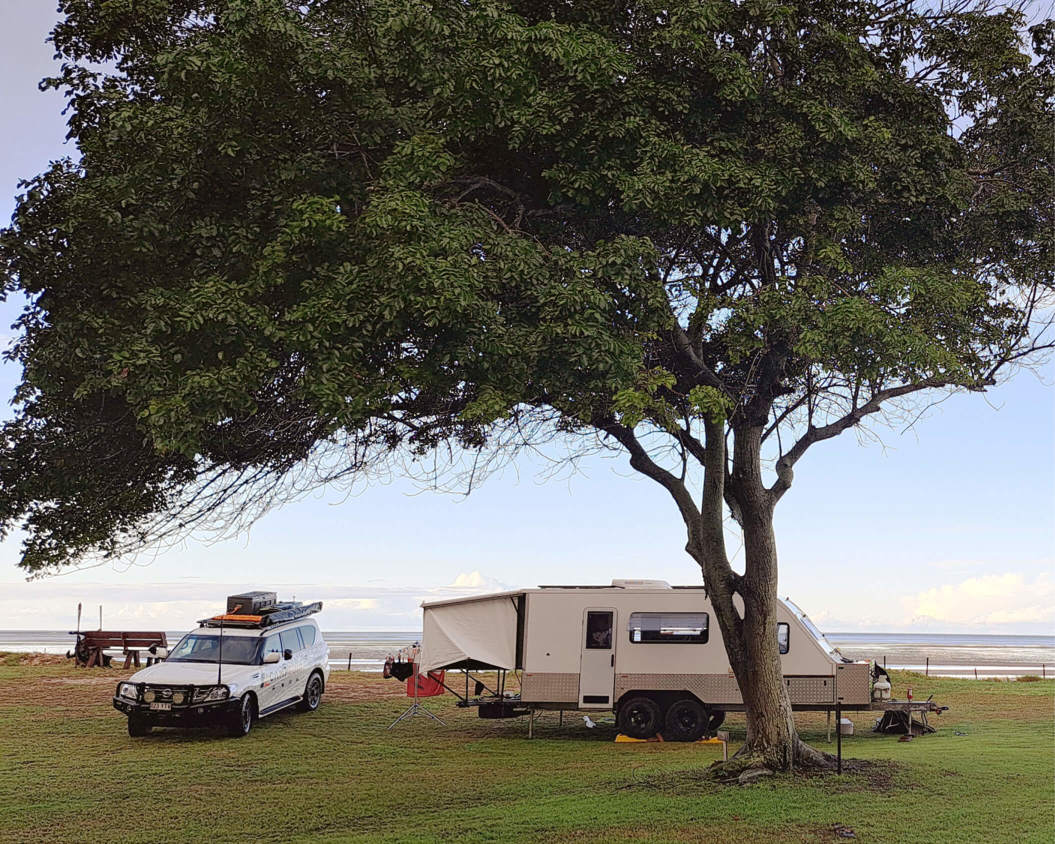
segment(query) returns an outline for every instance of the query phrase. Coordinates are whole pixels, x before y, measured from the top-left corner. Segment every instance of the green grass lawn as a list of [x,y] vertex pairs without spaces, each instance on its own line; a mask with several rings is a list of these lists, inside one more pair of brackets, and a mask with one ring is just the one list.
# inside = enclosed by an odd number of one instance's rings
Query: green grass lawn
[[[0,841],[408,841],[836,841],[839,825],[853,829],[857,840],[880,842],[1050,842],[1054,840],[1055,682],[1001,682],[937,679],[893,672],[895,695],[911,683],[917,698],[932,694],[952,710],[933,720],[940,732],[906,743],[871,733],[872,713],[850,713],[858,734],[843,741],[844,756],[878,761],[869,771],[841,776],[772,778],[744,788],[712,784],[703,773],[721,754],[717,745],[616,744],[610,717],[591,730],[572,712],[560,728],[556,712],[542,714],[529,741],[526,720],[486,721],[454,706],[450,695],[426,701],[447,726],[420,717],[385,730],[410,701],[395,695],[398,685],[373,676],[335,672],[319,712],[282,714],[260,722],[247,739],[227,739],[211,731],[159,731],[147,738],[131,739],[109,700],[121,670],[76,670],[70,664],[29,666],[0,658]],[[805,739],[825,748],[824,715],[804,714],[798,720]],[[743,738],[743,716],[729,716],[733,750]]]

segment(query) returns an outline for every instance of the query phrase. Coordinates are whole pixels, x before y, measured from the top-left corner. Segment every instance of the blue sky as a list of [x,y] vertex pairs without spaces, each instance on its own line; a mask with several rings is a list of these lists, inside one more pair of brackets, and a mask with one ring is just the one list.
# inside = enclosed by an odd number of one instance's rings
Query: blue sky
[[[229,591],[263,587],[327,603],[321,621],[329,629],[415,629],[420,623],[419,601],[426,597],[543,583],[604,583],[615,577],[652,577],[679,583],[699,582],[698,570],[684,551],[684,532],[676,511],[662,490],[632,473],[623,460],[592,458],[578,474],[542,481],[547,464],[536,457],[491,479],[466,499],[421,491],[402,479],[349,495],[323,491],[267,515],[246,535],[211,545],[194,540],[150,557],[27,583],[17,567],[18,537],[0,543],[0,627],[56,629],[73,623],[78,600],[91,608],[103,603],[107,626],[181,628],[220,604]],[[923,629],[934,631],[1049,632],[1055,629],[1055,414],[1054,369],[1049,362],[1040,377],[1026,372],[986,396],[955,396],[929,411],[911,430],[881,429],[882,443],[860,444],[852,432],[813,448],[796,468],[795,485],[779,505],[776,522],[781,568],[780,587],[829,631]],[[17,181],[42,171],[53,158],[76,153],[64,139],[61,95],[37,92],[37,81],[54,69],[45,37],[55,18],[51,4],[7,1],[0,10],[0,221],[10,219]],[[0,303],[0,346],[7,346],[21,302]],[[20,374],[16,367],[1,365],[2,414]],[[740,544],[731,532],[730,551]]]

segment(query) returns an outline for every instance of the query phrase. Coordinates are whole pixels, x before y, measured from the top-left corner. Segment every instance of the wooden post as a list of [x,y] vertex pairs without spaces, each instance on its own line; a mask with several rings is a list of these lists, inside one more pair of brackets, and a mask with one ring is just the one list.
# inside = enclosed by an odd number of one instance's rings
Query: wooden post
[[974,669],[974,677],[977,681],[978,677],[977,666]]
[[1046,664],[1042,664],[1042,679],[1046,678]]
[[883,663],[884,671],[887,667],[887,658],[884,654]]
[[350,651],[348,657],[347,670],[351,671],[351,666],[352,654]]
[[929,657],[930,656],[926,657],[925,676],[929,676]]

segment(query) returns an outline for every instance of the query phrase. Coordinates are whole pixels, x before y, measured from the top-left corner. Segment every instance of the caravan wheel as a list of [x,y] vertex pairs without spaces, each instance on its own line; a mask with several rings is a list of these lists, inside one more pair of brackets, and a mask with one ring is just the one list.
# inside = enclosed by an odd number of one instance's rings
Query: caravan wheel
[[687,742],[693,742],[699,740],[704,734],[707,729],[709,715],[702,705],[695,698],[684,698],[673,703],[666,714],[664,734],[664,738],[668,740]]
[[620,732],[632,738],[645,739],[650,738],[658,733],[662,724],[662,712],[656,701],[648,697],[640,696],[628,699],[620,705],[617,720],[617,725]]

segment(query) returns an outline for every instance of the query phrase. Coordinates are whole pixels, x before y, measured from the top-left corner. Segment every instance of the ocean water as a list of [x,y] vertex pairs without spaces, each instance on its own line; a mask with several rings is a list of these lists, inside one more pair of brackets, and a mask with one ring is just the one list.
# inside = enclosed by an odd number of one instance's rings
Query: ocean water
[[[834,632],[826,634],[830,642],[851,659],[874,659],[888,667],[929,672],[936,675],[967,677],[985,677],[1033,674],[1055,677],[1055,636],[864,632]],[[349,669],[364,671],[380,671],[386,657],[420,640],[421,631],[324,631],[323,635],[330,647],[330,661],[332,669]],[[33,652],[64,654],[72,648],[74,637],[68,631],[0,630],[0,651]],[[185,631],[165,631],[170,645],[174,645]]]

